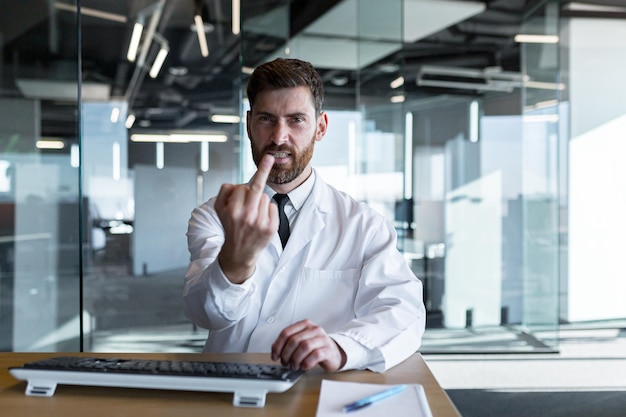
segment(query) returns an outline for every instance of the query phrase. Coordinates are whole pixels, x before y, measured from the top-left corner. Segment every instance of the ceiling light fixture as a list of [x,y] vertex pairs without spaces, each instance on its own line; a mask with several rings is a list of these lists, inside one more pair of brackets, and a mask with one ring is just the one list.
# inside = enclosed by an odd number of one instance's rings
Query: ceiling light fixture
[[115,105],[112,109],[110,116],[110,119],[111,123],[116,123],[119,121],[120,113],[120,108],[116,106]]
[[156,160],[155,164],[157,169],[163,169],[164,167],[164,154],[165,152],[164,147],[164,143],[162,142],[157,142],[156,145]]
[[177,76],[183,76],[187,74],[189,69],[183,66],[171,66],[168,68],[168,72],[170,75]]
[[209,143],[207,142],[201,142],[200,145],[201,149],[200,156],[201,157],[200,162],[200,168],[202,172],[207,172],[209,169],[210,156],[209,149]]
[[[126,23],[127,19],[126,16],[86,7],[81,6],[80,10],[82,15],[93,17],[105,20],[117,22],[122,23]],[[54,7],[59,10],[67,11],[77,13],[78,7],[75,5],[66,4],[61,2],[55,2]]]
[[169,52],[168,48],[162,47],[161,47],[150,70],[149,74],[151,78],[156,78],[158,75],[167,56]]
[[557,83],[547,82],[533,81],[529,80],[524,82],[524,86],[527,88],[539,89],[548,90],[556,90],[563,91],[566,87],[564,83]]
[[232,0],[232,33],[237,36],[240,32],[240,0]]
[[469,141],[475,143],[479,141],[480,116],[480,105],[477,100],[473,100],[470,104],[469,109]]
[[202,142],[227,142],[227,135],[222,133],[194,132],[173,132],[171,133],[158,133],[132,134],[130,137],[131,141],[136,142],[156,142],[179,143]]
[[133,113],[129,114],[125,122],[125,127],[128,129],[132,128],[133,124],[134,125],[136,118],[136,117]]
[[123,98],[131,108],[138,89],[141,84],[142,78],[146,73],[146,60],[148,53],[151,49],[150,47],[155,36],[166,0],[157,0],[155,3],[142,10],[137,14],[138,20],[142,17],[146,18],[150,16],[145,32],[142,36],[143,40],[138,48],[140,52],[136,58],[136,63],[125,93]]
[[393,89],[395,89],[400,87],[405,84],[403,83],[405,82],[404,77],[400,76],[399,76],[390,83],[390,87]]
[[139,63],[142,66],[152,38],[152,34],[156,28],[156,25],[162,10],[163,4],[165,0],[161,0],[160,2],[147,7],[139,12],[132,32],[127,53],[127,60],[134,63],[137,58],[137,53],[140,48],[140,44],[145,24],[146,17],[152,15],[148,31],[145,37],[142,54]]
[[198,12],[194,17],[194,21],[198,38],[201,54],[204,57],[208,57],[209,53],[206,36],[206,33],[204,27],[204,23],[200,14]]
[[51,138],[45,139],[41,138],[43,139],[41,140],[36,141],[36,147],[39,149],[50,149],[57,150],[62,149],[66,146],[65,145],[63,141],[59,139],[55,139]]
[[555,35],[547,35],[525,34],[517,34],[514,38],[515,42],[522,43],[532,43],[551,44],[555,44],[559,42],[559,37]]
[[149,72],[150,78],[156,78],[158,75],[169,53],[169,47],[167,41],[159,34],[155,32],[153,37],[162,45],[158,53]]
[[570,2],[562,6],[562,11],[569,12],[591,13],[614,14],[621,14],[626,13],[626,7],[620,6],[603,5],[595,4],[589,4],[585,2]]
[[529,80],[529,76],[516,72],[503,71],[498,67],[489,67],[482,69],[436,66],[425,65],[420,68],[417,74],[416,83],[419,86],[427,86],[447,88],[467,89],[477,91],[492,91],[511,92],[515,88],[520,88]]
[[239,123],[241,119],[240,116],[236,115],[214,114],[215,115],[211,115],[210,120],[215,123],[233,123],[231,124]]
[[127,57],[128,61],[133,62],[136,60],[137,54],[139,47],[140,42],[144,27],[144,21],[142,16],[140,16],[137,21],[134,25],[129,46],[127,53]]

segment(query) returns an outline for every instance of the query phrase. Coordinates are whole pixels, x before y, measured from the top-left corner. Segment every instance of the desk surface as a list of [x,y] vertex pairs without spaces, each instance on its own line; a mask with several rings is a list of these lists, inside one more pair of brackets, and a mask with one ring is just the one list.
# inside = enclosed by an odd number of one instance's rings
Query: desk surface
[[[366,371],[349,371],[337,373],[326,373],[320,369],[306,373],[297,384],[285,393],[268,393],[265,408],[255,409],[232,406],[232,393],[172,391],[144,389],[95,387],[59,385],[53,397],[31,397],[24,394],[26,382],[14,379],[8,372],[8,368],[48,357],[61,355],[61,353],[0,353],[0,409],[3,415],[14,417],[43,415],[68,417],[129,416],[155,415],[160,416],[254,416],[266,416],[277,417],[284,416],[315,417],[322,379],[383,384],[418,383],[423,385],[434,417],[460,417],[459,413],[432,374],[421,355],[417,354],[383,374]],[[176,360],[197,360],[272,363],[267,354],[137,354],[69,353],[73,356],[83,355],[87,356]]]

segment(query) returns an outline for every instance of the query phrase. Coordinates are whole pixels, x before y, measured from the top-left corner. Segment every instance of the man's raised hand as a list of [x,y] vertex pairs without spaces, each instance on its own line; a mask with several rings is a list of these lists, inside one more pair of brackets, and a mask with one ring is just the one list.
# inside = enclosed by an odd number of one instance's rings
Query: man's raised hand
[[249,184],[242,184],[238,185],[228,184],[222,185],[215,202],[215,209],[224,229],[225,235],[225,240],[218,258],[221,267],[226,276],[234,283],[242,283],[253,274],[258,255],[269,243],[278,228],[279,221],[277,207],[263,191],[269,174],[274,162],[274,157],[270,155],[264,155],[258,165],[258,169]]

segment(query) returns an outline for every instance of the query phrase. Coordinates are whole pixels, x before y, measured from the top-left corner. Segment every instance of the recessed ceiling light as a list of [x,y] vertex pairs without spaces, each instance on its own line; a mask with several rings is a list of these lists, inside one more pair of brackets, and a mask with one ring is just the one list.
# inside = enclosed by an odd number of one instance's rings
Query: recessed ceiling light
[[348,81],[348,77],[339,75],[335,76],[333,76],[330,80],[333,85],[338,86],[343,86],[347,84],[349,80]]
[[392,73],[397,72],[400,68],[398,64],[390,63],[385,63],[378,65],[377,69],[378,68],[381,71],[385,73]]
[[182,76],[187,74],[189,69],[183,66],[172,66],[168,68],[169,75],[170,74],[176,76]]

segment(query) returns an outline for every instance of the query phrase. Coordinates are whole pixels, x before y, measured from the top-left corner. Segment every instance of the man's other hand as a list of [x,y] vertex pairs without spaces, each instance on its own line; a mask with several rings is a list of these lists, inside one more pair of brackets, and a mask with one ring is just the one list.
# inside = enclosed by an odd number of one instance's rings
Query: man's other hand
[[330,338],[323,328],[308,320],[302,320],[287,327],[282,331],[272,346],[271,356],[273,360],[280,360],[283,365],[291,367],[293,369],[300,369],[306,371],[311,369],[319,364],[326,371],[333,372],[337,371],[345,365],[346,359],[346,354],[337,344],[332,338]]

